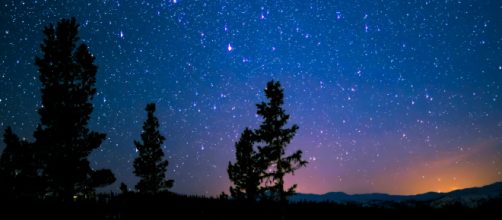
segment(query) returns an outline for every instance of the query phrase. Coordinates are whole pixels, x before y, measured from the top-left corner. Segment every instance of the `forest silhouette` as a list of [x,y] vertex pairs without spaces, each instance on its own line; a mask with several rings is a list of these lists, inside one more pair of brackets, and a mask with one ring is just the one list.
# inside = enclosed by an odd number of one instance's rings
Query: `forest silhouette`
[[[37,110],[41,120],[33,134],[34,142],[20,139],[9,125],[2,136],[5,146],[0,158],[0,196],[5,216],[23,217],[50,217],[70,219],[140,219],[161,218],[166,215],[182,218],[254,219],[295,219],[332,217],[341,213],[363,215],[359,210],[364,210],[368,213],[447,213],[451,212],[472,214],[474,210],[468,210],[458,204],[435,210],[424,203],[415,203],[411,206],[404,206],[399,203],[389,203],[375,208],[353,203],[315,202],[289,202],[287,198],[295,194],[296,184],[285,189],[284,177],[307,165],[307,161],[303,159],[301,149],[286,156],[286,149],[300,127],[296,123],[287,127],[289,116],[284,108],[284,92],[279,82],[273,80],[268,82],[264,91],[267,101],[256,104],[257,114],[263,118],[258,129],[245,128],[235,146],[235,161],[228,164],[227,172],[232,185],[229,190],[230,196],[223,192],[218,198],[181,195],[169,191],[175,181],[166,177],[168,164],[161,146],[166,138],[159,132],[159,120],[155,115],[156,103],[148,103],[145,108],[147,115],[138,140],[131,144],[139,154],[133,162],[134,173],[140,180],[131,191],[125,183],[121,183],[117,193],[96,193],[96,188],[106,186],[115,182],[116,178],[110,169],[95,170],[91,166],[88,158],[91,152],[99,148],[107,134],[91,130],[88,125],[93,109],[92,101],[97,91],[95,87],[97,68],[86,44],[79,42],[78,25],[75,18],[60,20],[56,26],[50,25],[44,28],[44,39],[41,45],[43,56],[35,59],[41,85],[41,107]],[[489,210],[502,204],[500,199],[487,201],[480,210]]]

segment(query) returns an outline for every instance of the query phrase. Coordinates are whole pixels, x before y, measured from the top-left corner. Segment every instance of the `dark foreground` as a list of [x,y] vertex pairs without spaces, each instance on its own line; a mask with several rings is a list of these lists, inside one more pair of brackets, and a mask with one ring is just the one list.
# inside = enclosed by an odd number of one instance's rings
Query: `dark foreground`
[[419,203],[403,205],[398,203],[383,203],[378,206],[369,207],[357,204],[315,203],[292,203],[284,205],[271,202],[261,202],[251,204],[232,200],[184,196],[169,194],[154,196],[142,196],[134,194],[116,196],[102,195],[95,200],[79,201],[68,203],[62,203],[51,201],[2,201],[0,219],[128,219],[339,219],[347,217],[396,217],[403,218],[448,216],[453,217],[475,217],[499,215],[502,208],[502,199],[494,199],[486,202],[475,209],[463,207],[459,205],[453,205],[441,208],[431,208],[425,203]]

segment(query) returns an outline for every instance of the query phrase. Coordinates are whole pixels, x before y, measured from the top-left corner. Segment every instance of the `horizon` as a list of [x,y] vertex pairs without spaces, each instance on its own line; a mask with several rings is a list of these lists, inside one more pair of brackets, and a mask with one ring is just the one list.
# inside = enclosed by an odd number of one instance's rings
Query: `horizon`
[[[138,179],[133,173],[132,161],[138,156],[132,140],[139,140],[141,127],[145,118],[144,105],[150,102],[156,102],[161,134],[167,137],[162,147],[169,164],[166,177],[175,181],[171,191],[182,194],[216,196],[223,192],[229,193],[228,162],[235,162],[235,144],[245,127],[257,129],[262,119],[256,116],[256,104],[265,100],[264,89],[268,80],[279,80],[284,90],[284,108],[290,116],[289,125],[298,123],[299,129],[286,151],[302,150],[308,165],[285,178],[287,185],[298,184],[297,192],[346,192],[350,193],[377,192],[400,195],[468,188],[502,181],[502,24],[501,1],[463,2],[353,2],[263,1],[253,2],[225,1],[197,2],[185,0],[157,0],[145,2],[115,1],[76,1],[68,2],[12,2],[0,6],[6,21],[0,24],[0,113],[0,128],[2,132],[9,126],[21,137],[31,141],[40,118],[36,111],[40,106],[40,81],[34,58],[42,54],[43,27],[73,16],[80,25],[79,36],[96,58],[94,63],[98,66],[94,107],[89,123],[91,130],[106,133],[108,138],[88,157],[93,168],[110,168],[117,178],[115,183],[98,191],[118,191],[121,181],[133,189]],[[0,142],[0,152],[6,145]]]
[[458,190],[462,190],[474,188],[481,188],[486,186],[490,186],[490,185],[502,183],[501,181],[496,181],[498,182],[493,182],[488,184],[472,186],[467,187],[463,188],[459,188],[453,189],[449,191],[430,191],[413,194],[395,194],[383,192],[373,192],[353,193],[349,193],[341,191],[332,191],[319,194],[317,193],[295,192],[299,194],[314,195],[325,195],[331,193],[344,193],[350,196],[357,195],[377,194],[382,194],[394,196],[414,196],[426,194],[431,193],[450,193]]

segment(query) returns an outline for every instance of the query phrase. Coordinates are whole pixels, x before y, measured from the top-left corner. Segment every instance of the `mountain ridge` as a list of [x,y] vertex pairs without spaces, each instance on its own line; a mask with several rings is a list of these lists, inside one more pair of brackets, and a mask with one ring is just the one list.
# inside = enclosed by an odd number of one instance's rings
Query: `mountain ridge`
[[350,194],[342,192],[330,192],[322,194],[310,194],[298,193],[288,198],[292,202],[325,202],[348,203],[359,203],[366,204],[370,203],[393,202],[402,203],[410,201],[415,202],[430,202],[430,205],[434,207],[442,207],[453,204],[460,204],[469,207],[475,207],[484,201],[495,198],[502,198],[502,182],[496,182],[491,184],[479,187],[473,187],[455,190],[450,192],[441,193],[437,192],[429,192],[413,195],[395,195],[383,193]]

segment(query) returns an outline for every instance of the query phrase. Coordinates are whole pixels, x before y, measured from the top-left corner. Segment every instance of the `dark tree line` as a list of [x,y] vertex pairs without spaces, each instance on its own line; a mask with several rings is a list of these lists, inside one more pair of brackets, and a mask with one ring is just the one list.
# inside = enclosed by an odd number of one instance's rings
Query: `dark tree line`
[[257,104],[257,114],[263,117],[263,121],[259,128],[255,130],[245,129],[236,145],[236,162],[233,164],[229,162],[228,169],[229,178],[235,184],[230,189],[232,197],[252,201],[259,199],[264,199],[283,202],[286,201],[287,197],[295,192],[296,184],[286,190],[284,187],[284,176],[306,165],[308,162],[302,159],[302,151],[299,150],[288,156],[284,155],[287,146],[291,141],[299,127],[295,124],[285,129],[289,116],[282,107],[284,100],[283,90],[279,82],[269,81],[264,92],[269,102],[264,102]]
[[[35,58],[35,63],[38,68],[41,86],[41,107],[37,110],[41,120],[34,133],[35,142],[22,141],[8,126],[4,133],[4,142],[6,146],[0,158],[0,197],[12,199],[48,199],[67,202],[77,199],[92,197],[95,192],[95,188],[112,184],[115,180],[114,174],[108,169],[95,170],[91,168],[88,156],[94,150],[100,147],[102,141],[106,138],[106,134],[92,131],[88,127],[88,122],[93,109],[92,101],[96,93],[95,87],[97,67],[94,63],[94,58],[84,43],[79,44],[78,30],[79,26],[74,18],[70,19],[62,19],[55,27],[51,24],[45,28],[43,32],[45,36],[41,48],[44,56]],[[141,193],[155,193],[167,189],[172,186],[173,180],[164,180],[168,161],[162,159],[164,155],[161,148],[164,138],[158,131],[159,124],[157,118],[153,114],[155,110],[155,104],[149,104],[146,109],[148,113],[148,117],[143,127],[142,139],[143,143],[134,142],[140,154],[134,163],[135,172],[141,179],[136,188]]]

